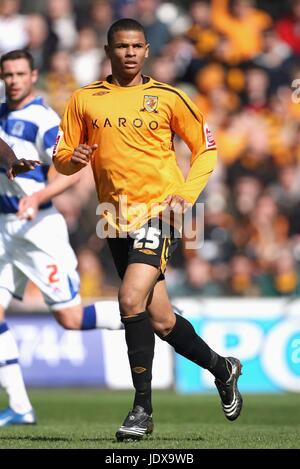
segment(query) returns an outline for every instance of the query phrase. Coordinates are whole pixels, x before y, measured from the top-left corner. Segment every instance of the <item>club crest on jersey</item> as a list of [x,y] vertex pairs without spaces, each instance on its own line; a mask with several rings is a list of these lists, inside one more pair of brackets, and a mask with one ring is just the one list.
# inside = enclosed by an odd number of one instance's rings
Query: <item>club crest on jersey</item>
[[142,111],[153,112],[159,112],[157,111],[158,101],[158,97],[156,96],[148,95],[144,95],[143,108],[141,109]]
[[11,129],[11,134],[18,137],[22,137],[25,129],[25,123],[22,121],[16,121],[13,126],[12,131]]

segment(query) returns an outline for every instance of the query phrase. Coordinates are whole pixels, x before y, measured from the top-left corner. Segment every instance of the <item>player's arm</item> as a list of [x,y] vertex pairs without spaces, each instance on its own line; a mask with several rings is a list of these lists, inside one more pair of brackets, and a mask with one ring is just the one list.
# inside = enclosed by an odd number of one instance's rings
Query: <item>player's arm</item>
[[7,177],[12,181],[16,175],[33,169],[40,164],[38,161],[22,159],[18,159],[8,144],[0,138],[0,166],[6,170]]
[[165,200],[172,208],[172,204],[181,204],[184,212],[189,205],[193,205],[205,187],[211,174],[216,166],[217,156],[216,146],[209,129],[203,117],[198,108],[185,93],[181,92],[176,97],[176,101],[173,108],[173,113],[171,123],[172,130],[183,139],[191,151],[191,155],[190,170],[184,183],[176,192],[176,194],[172,194]]
[[69,188],[75,184],[79,181],[79,175],[75,174],[69,177],[59,174],[55,169],[52,165],[49,170],[48,177],[49,182],[46,187],[39,191],[32,194],[32,195],[23,197],[19,203],[18,218],[23,219],[31,220],[35,218],[38,212],[40,206],[51,200],[54,197],[62,193]]
[[74,93],[67,106],[62,120],[60,126],[56,144],[53,154],[53,160],[56,170],[60,173],[66,175],[74,174],[89,164],[90,158],[94,151],[98,148],[98,144],[90,145],[87,144],[87,131],[80,98],[78,93]]

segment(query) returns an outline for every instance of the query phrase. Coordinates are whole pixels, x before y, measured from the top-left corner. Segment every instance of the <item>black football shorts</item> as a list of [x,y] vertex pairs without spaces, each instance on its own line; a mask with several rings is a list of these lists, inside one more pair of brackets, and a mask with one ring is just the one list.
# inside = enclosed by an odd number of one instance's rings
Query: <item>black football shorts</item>
[[108,238],[108,242],[116,268],[121,279],[124,277],[128,265],[134,263],[141,263],[157,267],[161,273],[158,280],[163,280],[167,263],[178,244],[179,239],[179,235],[173,226],[167,224],[159,218],[153,218],[140,228],[126,237]]

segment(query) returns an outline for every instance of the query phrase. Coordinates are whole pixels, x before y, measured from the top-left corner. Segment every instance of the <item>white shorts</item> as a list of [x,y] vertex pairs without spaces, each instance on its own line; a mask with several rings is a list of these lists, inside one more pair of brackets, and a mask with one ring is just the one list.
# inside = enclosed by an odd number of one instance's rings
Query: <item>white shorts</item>
[[22,300],[28,279],[32,280],[40,289],[44,297],[45,302],[54,310],[65,308],[73,305],[80,304],[81,300],[79,293],[80,282],[79,275],[76,269],[77,261],[75,254],[69,243],[67,228],[64,218],[55,208],[41,210],[33,221],[20,220],[14,215],[0,215],[0,303],[5,309],[8,305],[7,301],[13,296]]

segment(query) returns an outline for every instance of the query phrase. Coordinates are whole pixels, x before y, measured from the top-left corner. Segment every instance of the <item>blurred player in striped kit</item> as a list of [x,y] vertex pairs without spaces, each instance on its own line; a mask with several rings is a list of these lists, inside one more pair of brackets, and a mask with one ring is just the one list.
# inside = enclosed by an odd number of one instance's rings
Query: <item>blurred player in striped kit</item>
[[[13,336],[5,320],[5,312],[13,296],[21,300],[28,280],[32,280],[40,289],[47,304],[60,324],[66,329],[85,330],[99,328],[118,329],[122,327],[117,309],[111,311],[110,315],[105,317],[101,312],[100,304],[96,303],[83,307],[79,293],[80,281],[77,271],[77,259],[69,243],[65,220],[53,205],[51,199],[65,190],[77,181],[77,176],[69,178],[59,174],[51,167],[53,150],[58,130],[59,116],[43,102],[43,98],[35,96],[34,87],[39,74],[34,67],[32,56],[26,51],[16,50],[2,56],[0,60],[1,72],[6,88],[6,103],[0,105],[0,137],[14,150],[9,154],[3,141],[0,147],[1,154],[0,181],[0,386],[5,389],[9,397],[9,407],[0,413],[0,426],[36,423],[36,416],[27,395],[18,361],[18,349]],[[27,158],[18,164],[14,161],[13,151],[18,159]],[[54,175],[49,183],[47,177],[49,169]],[[30,161],[26,163],[27,159],[38,161],[40,164]]]

